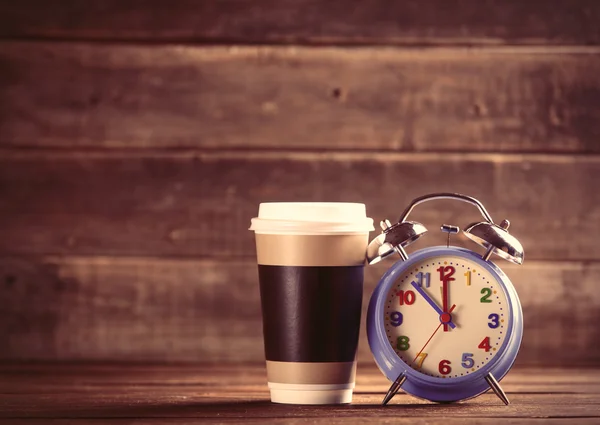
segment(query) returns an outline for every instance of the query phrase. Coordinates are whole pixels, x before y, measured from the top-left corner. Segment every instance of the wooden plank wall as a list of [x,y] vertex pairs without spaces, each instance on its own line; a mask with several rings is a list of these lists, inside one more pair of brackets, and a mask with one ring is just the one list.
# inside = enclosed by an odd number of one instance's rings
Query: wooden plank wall
[[[508,218],[526,250],[525,265],[505,267],[520,293],[525,313],[525,339],[517,362],[529,365],[600,366],[600,290],[600,248],[597,242],[600,229],[600,25],[600,3],[593,0],[554,0],[544,3],[491,0],[317,1],[194,1],[74,0],[52,3],[39,0],[0,3],[0,360],[229,361],[262,361],[263,352],[253,235],[246,230],[261,201],[363,201],[374,219],[396,218],[412,198],[433,191],[458,191],[478,197],[496,219]],[[444,201],[415,211],[415,218],[430,226],[431,234],[420,246],[444,242],[436,228],[443,222],[464,226],[478,217],[469,207]],[[367,269],[365,303],[386,265]],[[363,333],[358,356],[362,363],[372,362]]]

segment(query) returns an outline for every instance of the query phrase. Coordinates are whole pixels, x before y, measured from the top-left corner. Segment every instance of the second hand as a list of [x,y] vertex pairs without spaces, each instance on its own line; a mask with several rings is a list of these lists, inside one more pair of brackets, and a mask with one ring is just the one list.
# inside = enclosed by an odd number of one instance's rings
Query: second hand
[[[433,333],[422,348],[417,354],[411,363],[411,367],[417,359],[422,353],[426,347],[438,331],[442,325],[444,323],[440,323]],[[456,306],[455,304],[449,309],[448,313],[452,313],[452,312]]]

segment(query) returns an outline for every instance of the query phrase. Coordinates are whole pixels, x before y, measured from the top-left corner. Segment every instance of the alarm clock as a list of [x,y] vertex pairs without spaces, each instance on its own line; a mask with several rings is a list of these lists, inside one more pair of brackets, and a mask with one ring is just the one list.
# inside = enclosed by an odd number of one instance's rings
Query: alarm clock
[[[523,330],[523,317],[521,305],[513,284],[497,265],[490,261],[492,254],[517,264],[522,264],[524,257],[523,247],[508,231],[509,223],[507,219],[496,225],[480,201],[472,197],[455,193],[436,193],[416,198],[403,212],[399,221],[392,225],[387,219],[381,223],[383,232],[368,245],[367,260],[372,265],[393,254],[399,255],[400,259],[388,269],[379,282],[370,299],[367,317],[367,332],[370,349],[379,368],[392,384],[383,401],[386,405],[400,388],[413,396],[437,402],[454,402],[475,397],[491,388],[506,405],[510,403],[499,383],[513,365],[521,343]],[[463,234],[486,249],[482,254],[463,248],[450,246],[450,235],[461,231],[457,226],[443,224],[440,229],[448,234],[448,245],[425,248],[408,255],[404,249],[428,231],[421,223],[406,220],[416,205],[438,199],[450,199],[466,202],[477,207],[485,221],[469,224]]]

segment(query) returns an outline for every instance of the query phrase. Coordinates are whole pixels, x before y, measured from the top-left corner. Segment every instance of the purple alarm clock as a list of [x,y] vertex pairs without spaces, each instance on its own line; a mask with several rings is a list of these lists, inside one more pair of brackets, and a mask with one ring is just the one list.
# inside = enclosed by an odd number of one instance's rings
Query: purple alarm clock
[[[388,402],[400,388],[417,397],[437,402],[452,402],[474,397],[491,388],[506,404],[510,403],[498,382],[505,376],[513,364],[521,344],[523,329],[523,314],[516,291],[510,280],[489,258],[493,253],[516,264],[522,264],[524,256],[521,244],[507,231],[509,223],[506,219],[499,225],[495,224],[481,203],[473,197],[451,193],[437,193],[415,199],[403,213],[398,223],[382,222],[383,232],[369,244],[367,256],[369,263],[373,264],[392,254],[398,254],[401,258],[383,275],[370,299],[367,320],[368,341],[376,363],[392,384],[382,403]],[[450,235],[459,231],[458,227],[444,224],[441,230],[448,233],[448,246],[424,248],[408,256],[403,248],[415,241],[427,231],[423,225],[406,219],[416,205],[435,199],[454,199],[476,205],[486,221],[469,225],[464,231],[465,235],[486,249],[484,255],[462,248],[450,246]]]

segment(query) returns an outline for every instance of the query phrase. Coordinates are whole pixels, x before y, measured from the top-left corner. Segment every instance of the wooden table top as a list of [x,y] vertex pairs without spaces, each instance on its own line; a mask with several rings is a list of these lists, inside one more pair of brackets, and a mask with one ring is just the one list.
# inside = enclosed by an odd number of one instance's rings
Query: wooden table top
[[269,400],[264,365],[175,365],[171,366],[94,364],[0,364],[0,424],[47,423],[84,424],[94,419],[93,423],[140,424],[235,423],[239,422],[335,424],[340,423],[401,423],[422,424],[426,423],[465,424],[486,422],[521,423],[600,423],[600,369],[513,369],[501,383],[512,402],[507,407],[491,392],[466,402],[442,405],[425,402],[400,392],[386,408],[379,405],[389,384],[374,366],[360,364],[353,404],[336,406],[297,406],[272,404]]

